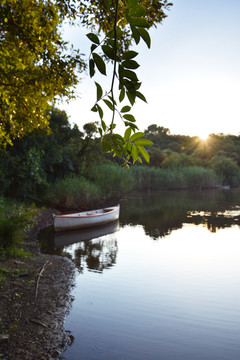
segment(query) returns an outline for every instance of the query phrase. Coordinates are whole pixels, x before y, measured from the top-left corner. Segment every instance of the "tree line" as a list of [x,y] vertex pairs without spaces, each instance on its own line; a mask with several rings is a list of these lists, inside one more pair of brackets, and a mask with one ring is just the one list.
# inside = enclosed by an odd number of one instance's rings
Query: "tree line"
[[[13,141],[13,145],[8,145],[0,151],[0,186],[2,195],[13,196],[35,196],[40,197],[49,190],[49,185],[67,177],[79,176],[91,180],[97,178],[97,164],[114,164],[121,167],[125,160],[111,154],[103,154],[101,150],[101,138],[97,132],[98,123],[86,123],[81,132],[77,125],[71,125],[66,112],[53,107],[47,114],[49,120],[50,132],[39,129]],[[171,134],[169,129],[153,124],[144,131],[145,138],[152,141],[153,145],[147,147],[150,155],[150,163],[145,163],[143,157],[143,163],[137,162],[134,166],[143,170],[148,168],[159,169],[177,169],[181,172],[181,169],[197,167],[213,170],[220,180],[221,185],[239,186],[240,182],[240,137],[232,135],[211,134],[205,142],[196,136],[176,135]],[[139,176],[136,168],[134,177]],[[131,157],[129,167],[134,162]]]

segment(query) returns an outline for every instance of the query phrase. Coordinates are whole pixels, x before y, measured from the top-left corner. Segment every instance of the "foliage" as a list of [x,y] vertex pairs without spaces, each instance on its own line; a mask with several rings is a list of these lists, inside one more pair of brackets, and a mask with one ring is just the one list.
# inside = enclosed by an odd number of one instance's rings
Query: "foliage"
[[131,174],[135,180],[134,189],[138,191],[166,190],[179,189],[194,188],[198,189],[205,188],[209,188],[217,184],[219,181],[216,175],[213,170],[195,166],[194,167],[174,168],[169,168],[165,169],[161,168],[152,168],[140,166],[136,166],[131,168]]
[[226,155],[217,154],[212,157],[212,158],[210,162],[210,165],[215,172],[220,176],[222,177],[223,184],[226,185],[233,185],[231,186],[239,185],[240,181],[240,169],[235,161]]
[[81,176],[69,176],[57,181],[51,185],[48,192],[45,197],[46,200],[56,206],[74,209],[94,207],[103,204],[107,201],[119,201],[121,197],[125,195],[134,188],[134,182],[130,172],[126,169],[114,164],[101,164],[99,165],[95,164],[90,173],[90,178],[87,179]]
[[106,199],[115,199],[119,201],[121,197],[126,196],[130,191],[134,190],[134,179],[131,174],[130,169],[125,168],[115,164],[107,163],[105,164],[99,164],[94,166],[91,174],[90,175],[93,182],[97,185],[100,190],[100,194]]
[[[167,16],[165,11],[169,9],[172,4],[165,0],[160,0],[156,1],[150,0],[145,0],[135,1],[124,0],[118,2],[118,26],[124,33],[124,37],[127,47],[131,40],[131,34],[128,28],[129,24],[129,16],[135,19],[136,23],[139,17],[141,22],[143,23],[143,15],[148,26],[156,26],[156,24],[161,23],[163,19]],[[90,0],[86,1],[80,1],[80,18],[82,23],[90,27],[94,28],[97,26],[99,30],[107,34],[113,29],[115,25],[116,5],[116,1],[106,0]]]
[[2,0],[0,6],[0,106],[1,110],[0,117],[0,146],[2,147],[12,143],[15,138],[19,138],[34,130],[47,128],[49,122],[45,112],[49,107],[49,102],[54,100],[58,96],[72,97],[73,93],[73,88],[77,83],[76,68],[83,69],[84,64],[79,53],[70,48],[63,40],[59,30],[60,26],[67,15],[73,15],[74,11],[67,5],[67,1],[37,0]]
[[[104,153],[113,153],[113,156],[123,157],[125,161],[124,164],[128,166],[131,158],[133,163],[144,160],[149,163],[149,155],[144,146],[153,144],[151,140],[143,138],[144,133],[135,131],[138,130],[135,117],[131,113],[132,108],[137,98],[146,102],[145,96],[139,91],[141,84],[135,71],[140,66],[136,60],[138,53],[128,48],[129,43],[124,48],[123,43],[123,39],[129,38],[134,40],[137,45],[142,39],[146,44],[149,49],[151,45],[151,39],[148,30],[151,26],[161,21],[166,16],[162,8],[168,8],[171,4],[165,1],[152,2],[148,0],[136,1],[131,0],[119,1],[104,0],[97,3],[90,1],[91,7],[86,6],[82,3],[84,21],[87,23],[89,14],[97,15],[96,21],[101,29],[105,32],[105,37],[101,41],[97,34],[92,32],[87,35],[92,43],[91,48],[91,55],[89,61],[89,67],[90,77],[94,76],[97,69],[103,75],[107,75],[106,66],[107,61],[112,63],[112,75],[110,89],[104,93],[102,86],[95,81],[97,97],[96,102],[91,110],[99,114],[101,126],[99,128],[99,132],[102,138],[102,149]],[[117,113],[120,118],[126,127],[124,135],[115,134],[114,131],[116,124],[115,116]],[[103,105],[110,109],[112,113],[112,117],[110,121],[106,122],[103,109]],[[118,96],[116,96],[116,81],[118,81]],[[120,105],[125,99],[129,100],[127,104]]]
[[40,130],[16,140],[13,142],[13,146],[8,145],[4,151],[0,151],[0,182],[2,194],[6,194],[12,196],[38,196],[47,191],[48,183],[72,174],[86,173],[91,170],[92,163],[100,158],[103,159],[100,147],[100,140],[93,141],[94,131],[96,132],[96,125],[92,124],[84,124],[84,132],[81,132],[76,125],[71,126],[65,112],[54,108],[52,108],[48,113],[50,117],[50,127],[51,133],[47,134]]
[[60,180],[58,180],[50,186],[49,191],[45,196],[46,201],[56,206],[63,208],[69,208],[73,209],[82,208],[87,208],[87,207],[97,203],[101,198],[101,194],[98,187],[93,183],[89,181],[82,177],[74,176],[70,176]]
[[34,206],[30,207],[27,207],[22,204],[18,204],[8,201],[4,198],[0,198],[0,248],[12,248],[18,244],[22,242],[23,237],[32,227],[36,220],[36,210]]

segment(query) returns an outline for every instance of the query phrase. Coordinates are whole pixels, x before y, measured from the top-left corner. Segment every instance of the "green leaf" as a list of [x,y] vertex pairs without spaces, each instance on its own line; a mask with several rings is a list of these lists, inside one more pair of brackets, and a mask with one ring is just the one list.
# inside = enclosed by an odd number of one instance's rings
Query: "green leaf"
[[119,111],[122,113],[123,113],[127,112],[131,110],[131,107],[129,106],[125,106]]
[[122,59],[131,59],[137,56],[138,54],[136,51],[130,50],[126,52],[125,52],[122,57]]
[[136,126],[134,123],[133,123],[126,121],[124,121],[125,126],[129,126],[133,131],[138,130],[137,124]]
[[137,91],[136,92],[136,96],[142,100],[147,103],[147,101],[145,97],[141,92]]
[[135,163],[138,159],[138,150],[137,146],[133,145],[132,148],[131,155],[133,159],[133,163]]
[[105,140],[105,138],[102,138],[102,151],[103,153],[107,153],[112,151],[112,147],[109,141]]
[[138,31],[140,35],[147,45],[149,49],[151,46],[151,39],[149,34],[147,30],[143,28],[138,28]]
[[144,7],[140,6],[136,6],[136,7],[130,9],[129,14],[131,16],[136,17],[140,17],[144,16],[144,15],[146,11]]
[[109,58],[113,60],[115,60],[116,59],[115,52],[113,48],[107,45],[102,45],[102,49],[105,55]]
[[121,144],[121,146],[124,141],[123,137],[119,134],[113,134],[112,136],[115,141],[118,140],[116,141],[120,141]]
[[99,45],[100,43],[99,39],[97,35],[93,33],[89,33],[86,35],[93,43],[94,41],[94,43]]
[[129,126],[125,131],[124,136],[124,141],[128,140],[131,135],[132,130]]
[[148,145],[152,145],[153,143],[152,141],[148,139],[142,138],[143,139],[139,139],[134,142],[136,143],[134,144],[143,146]]
[[93,52],[97,47],[97,45],[96,44],[92,44],[91,47],[91,52]]
[[105,132],[107,127],[105,122],[102,120],[101,119],[101,123],[103,131]]
[[92,112],[97,112],[98,110],[96,103],[91,109]]
[[123,119],[124,118],[129,121],[132,122],[136,122],[136,120],[134,116],[130,114],[125,114],[127,115],[123,115]]
[[144,133],[142,132],[138,132],[134,134],[129,138],[129,141],[134,142],[139,139],[143,137],[144,135]]
[[90,77],[93,77],[95,73],[95,64],[93,59],[90,59],[89,62],[89,67]]
[[103,100],[106,105],[113,111],[114,107],[112,103],[113,102],[111,102],[108,100],[105,99]]
[[138,5],[139,0],[126,0],[127,7],[130,9]]
[[97,104],[97,108],[100,118],[103,119],[103,111],[101,107]]
[[136,98],[135,94],[129,91],[127,91],[127,96],[129,100],[129,101],[131,104],[133,106],[135,102],[135,98]]
[[149,155],[147,151],[144,147],[140,146],[138,146],[138,149],[140,153],[143,157],[146,162],[149,163],[150,160]]
[[130,24],[131,29],[132,31],[132,35],[137,45],[139,43],[140,39],[140,35],[136,27],[132,24]]
[[125,96],[125,90],[123,86],[120,92],[119,99],[120,102],[122,102]]
[[97,88],[97,100],[98,102],[101,98],[103,94],[103,92],[102,88],[99,83],[95,82],[95,84]]
[[110,10],[111,0],[104,0],[105,5],[108,11]]
[[123,69],[123,76],[129,79],[137,82],[138,80],[136,73],[131,70],[129,70]]
[[106,67],[105,63],[101,57],[102,56],[97,55],[99,54],[93,53],[93,58],[98,69],[103,75],[106,75]]
[[117,105],[115,100],[114,100],[112,96],[108,95],[108,97],[113,104],[114,102],[114,105]]
[[122,66],[125,68],[132,69],[136,69],[140,66],[139,65],[136,61],[132,60],[126,60],[122,62]]
[[149,28],[150,26],[146,19],[138,17],[134,18],[132,18],[131,23],[131,25],[135,26],[133,27],[138,27]]

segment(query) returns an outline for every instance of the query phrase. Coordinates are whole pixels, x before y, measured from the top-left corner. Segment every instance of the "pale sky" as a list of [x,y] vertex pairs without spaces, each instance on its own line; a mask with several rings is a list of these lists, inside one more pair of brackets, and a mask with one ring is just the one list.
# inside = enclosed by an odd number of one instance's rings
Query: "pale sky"
[[[210,133],[239,134],[240,100],[240,0],[173,0],[173,5],[168,13],[168,16],[158,28],[151,30],[152,45],[150,51],[144,43],[133,48],[140,53],[136,59],[141,66],[136,71],[142,86],[140,90],[148,100],[148,104],[138,100],[132,111],[137,120],[137,125],[142,132],[150,125],[155,124],[169,128],[172,134],[179,134],[205,136]],[[98,120],[98,115],[90,111],[96,99],[96,90],[94,80],[106,84],[105,91],[110,89],[110,70],[109,68],[109,78],[99,77],[90,80],[87,73],[82,74],[82,79],[78,87],[80,97],[68,105],[64,104],[60,107],[67,111],[71,123],[75,123],[81,128],[85,123]],[[81,29],[76,28],[66,31],[65,37],[88,56],[91,43],[85,36]],[[106,109],[104,121],[110,122],[111,112]],[[124,126],[120,125],[118,129],[120,133],[124,133]]]

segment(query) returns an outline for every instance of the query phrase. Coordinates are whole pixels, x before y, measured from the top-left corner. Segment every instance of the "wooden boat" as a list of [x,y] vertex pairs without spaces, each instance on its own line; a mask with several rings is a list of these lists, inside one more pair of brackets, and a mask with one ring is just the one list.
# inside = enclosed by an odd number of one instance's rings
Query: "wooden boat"
[[117,205],[117,206],[100,209],[83,212],[71,214],[59,215],[53,215],[53,219],[54,227],[55,231],[71,230],[76,229],[87,228],[100,225],[109,223],[119,218],[120,206],[121,205]]

